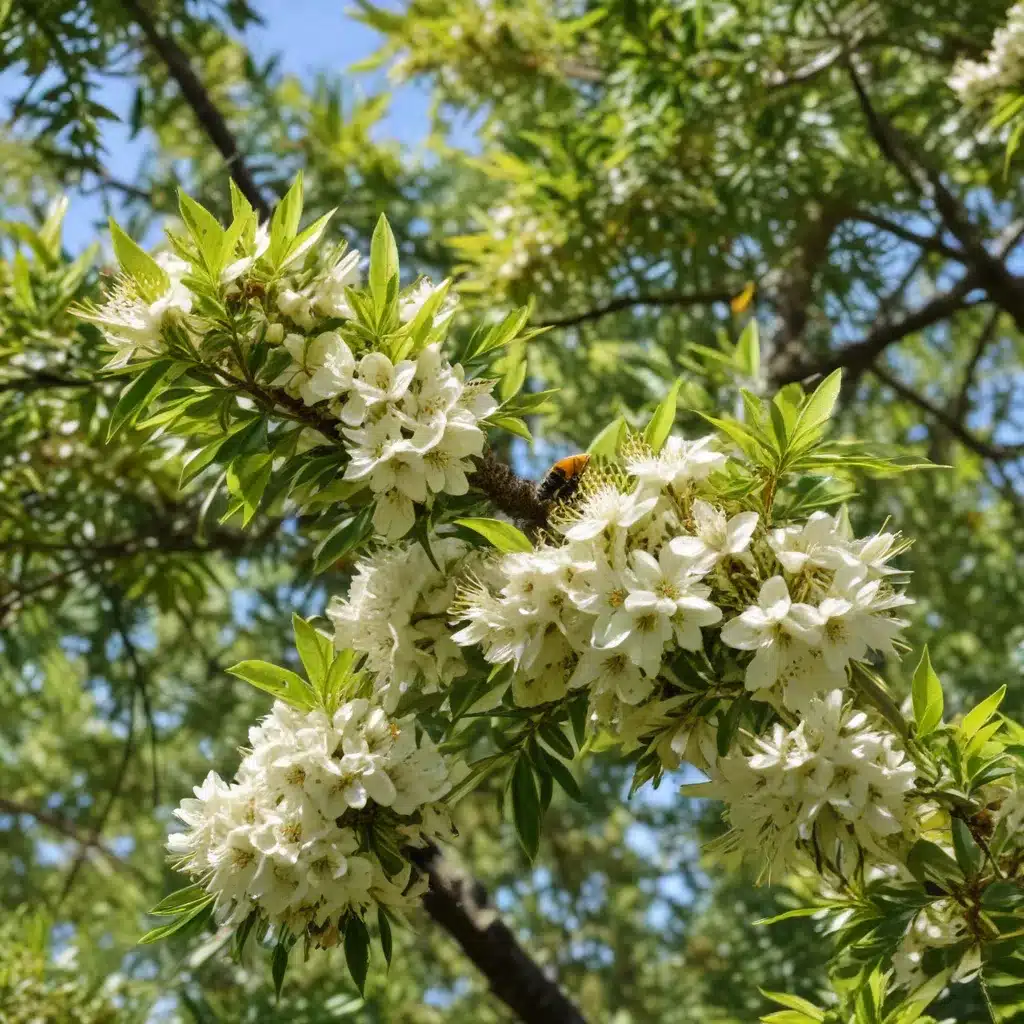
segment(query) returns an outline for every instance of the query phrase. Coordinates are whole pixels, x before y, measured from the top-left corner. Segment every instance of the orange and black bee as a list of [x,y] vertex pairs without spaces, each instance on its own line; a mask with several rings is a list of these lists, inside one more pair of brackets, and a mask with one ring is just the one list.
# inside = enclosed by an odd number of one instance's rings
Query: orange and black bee
[[590,455],[581,453],[561,459],[553,465],[539,485],[537,490],[538,498],[545,502],[569,500],[577,490],[581,479],[590,461]]

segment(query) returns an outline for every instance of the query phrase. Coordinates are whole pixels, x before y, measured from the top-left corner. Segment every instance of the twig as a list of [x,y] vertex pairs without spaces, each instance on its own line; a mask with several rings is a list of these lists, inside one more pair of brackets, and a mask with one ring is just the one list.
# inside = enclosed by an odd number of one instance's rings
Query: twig
[[979,335],[971,356],[965,367],[961,386],[953,405],[951,415],[959,422],[963,422],[969,410],[970,389],[973,385],[975,372],[986,349],[995,337],[996,331],[1002,311],[997,307],[992,310]]
[[940,294],[898,321],[880,324],[861,341],[829,353],[816,362],[803,361],[772,367],[772,378],[779,385],[829,373],[838,368],[864,370],[889,346],[905,338],[947,318],[970,305],[966,298],[978,285],[976,278],[970,273],[948,292]]
[[887,233],[917,246],[927,251],[938,253],[952,260],[963,261],[965,255],[963,250],[947,245],[938,234],[928,235],[921,234],[883,216],[870,211],[858,210],[853,219],[873,226]]
[[690,293],[653,293],[644,295],[624,296],[580,313],[541,321],[539,326],[550,327],[567,327],[598,319],[613,313],[639,306],[684,307],[712,304],[718,302],[726,303],[741,290],[742,286],[738,286],[735,290],[715,289]]
[[0,393],[12,391],[27,392],[45,389],[92,387],[97,385],[97,380],[66,377],[47,372],[40,372],[35,374],[0,382]]
[[984,458],[999,461],[1020,457],[1024,452],[1024,445],[1007,445],[990,442],[974,435],[957,419],[897,379],[887,370],[877,364],[870,367],[870,371],[887,386],[902,398],[920,408],[938,423],[963,445]]
[[84,851],[94,851],[110,861],[117,870],[133,874],[138,878],[144,878],[142,872],[119,857],[94,836],[84,835],[81,827],[71,820],[41,809],[29,806],[0,796],[0,813],[29,816],[40,824],[72,840]]
[[163,61],[201,125],[228,165],[231,176],[255,210],[265,219],[270,216],[270,207],[262,195],[241,153],[236,139],[223,116],[191,66],[188,56],[172,38],[161,31],[148,10],[139,0],[121,0],[121,4],[139,26],[150,45]]

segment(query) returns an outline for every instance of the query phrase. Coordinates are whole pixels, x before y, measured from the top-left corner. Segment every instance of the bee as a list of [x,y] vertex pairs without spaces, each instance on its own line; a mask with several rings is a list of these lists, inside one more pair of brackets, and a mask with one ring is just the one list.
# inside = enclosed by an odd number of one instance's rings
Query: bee
[[590,455],[581,453],[561,459],[553,465],[539,485],[537,490],[538,498],[542,501],[565,501],[571,498],[578,488],[581,479],[590,461]]

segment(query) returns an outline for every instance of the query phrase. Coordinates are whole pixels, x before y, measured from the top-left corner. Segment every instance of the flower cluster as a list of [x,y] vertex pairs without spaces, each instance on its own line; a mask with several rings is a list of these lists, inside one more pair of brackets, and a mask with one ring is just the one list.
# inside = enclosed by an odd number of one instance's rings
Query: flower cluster
[[163,273],[160,287],[145,294],[134,281],[125,278],[119,281],[102,307],[91,313],[79,312],[79,316],[96,324],[102,330],[107,341],[116,351],[109,365],[113,368],[125,366],[134,359],[155,357],[167,351],[163,333],[170,325],[182,323],[193,308],[193,295],[182,281],[191,268],[188,263],[172,253],[162,252],[153,261]]
[[445,760],[426,736],[417,741],[413,719],[394,721],[380,707],[362,698],[344,702],[331,717],[321,710],[301,711],[278,700],[269,716],[249,731],[250,750],[242,760],[235,782],[227,784],[213,771],[176,812],[188,830],[170,835],[169,850],[216,900],[218,915],[236,925],[255,910],[272,923],[285,925],[294,935],[308,931],[318,946],[337,943],[339,920],[350,914],[362,916],[376,904],[404,907],[422,891],[407,860],[386,871],[377,852],[381,847],[397,852],[405,844],[419,844],[450,829],[441,801],[452,783]]
[[514,665],[513,693],[518,704],[531,705],[562,699],[571,688],[588,688],[593,718],[612,725],[632,706],[676,683],[680,653],[704,656],[718,636],[720,662],[740,661],[747,688],[759,699],[799,711],[817,694],[846,685],[847,664],[873,650],[890,653],[904,623],[891,612],[910,601],[893,588],[888,560],[902,547],[893,534],[853,539],[843,518],[817,511],[804,523],[765,531],[757,513],[717,502],[708,478],[726,465],[726,457],[708,436],[694,441],[671,438],[657,454],[637,444],[621,472],[588,476],[581,499],[556,521],[557,536],[530,552],[505,555],[497,568],[504,582],[498,589],[477,585],[463,591],[455,613],[468,623],[453,637],[458,644],[480,644],[489,663]]
[[955,65],[949,81],[950,86],[965,103],[972,104],[992,95],[1024,84],[1024,4],[1017,3],[1008,10],[1006,24],[997,30],[993,36],[991,46],[983,61],[961,60]]
[[450,684],[467,670],[461,648],[453,642],[446,614],[454,599],[459,576],[484,571],[484,554],[452,536],[433,539],[431,549],[437,568],[420,544],[407,543],[391,548],[381,548],[359,562],[347,596],[334,598],[327,612],[336,629],[335,643],[338,649],[351,649],[366,657],[362,667],[373,677],[375,688],[388,711],[393,711],[403,692],[413,685],[418,692],[431,693]]
[[[931,977],[924,963],[928,951],[956,945],[970,939],[971,933],[962,908],[953,899],[940,899],[921,909],[912,919],[897,948],[892,960],[895,983],[913,992]],[[966,981],[975,975],[980,967],[980,950],[975,946],[957,958],[950,981],[956,982]]]
[[766,872],[786,872],[810,851],[818,861],[839,867],[844,846],[851,845],[857,850],[851,864],[865,852],[885,861],[892,860],[892,844],[903,842],[914,826],[912,793],[917,771],[892,733],[873,725],[865,712],[847,707],[841,689],[810,700],[797,727],[790,729],[777,722],[768,734],[750,739],[753,753],[708,758],[711,783],[702,784],[701,794],[725,801],[727,819],[732,827],[731,840],[746,853],[759,853],[764,859]]
[[[482,454],[486,438],[481,423],[497,409],[489,380],[467,380],[463,367],[448,360],[441,348],[457,303],[447,281],[435,287],[425,278],[399,291],[361,290],[361,254],[318,242],[322,228],[314,224],[310,238],[294,239],[284,259],[274,250],[273,227],[259,226],[235,248],[244,254],[214,275],[207,265],[208,256],[196,251],[192,263],[182,257],[190,251],[176,238],[176,252],[152,257],[133,247],[121,261],[127,272],[102,307],[80,310],[80,316],[98,325],[116,351],[114,365],[169,355],[225,373],[228,387],[257,379],[291,404],[292,417],[306,423],[303,447],[341,444],[348,457],[344,480],[366,486],[374,498],[374,529],[388,540],[398,540],[414,526],[416,506],[430,505],[437,494],[464,495],[473,458]],[[378,254],[388,242],[374,238]],[[398,287],[397,265],[389,287]]]

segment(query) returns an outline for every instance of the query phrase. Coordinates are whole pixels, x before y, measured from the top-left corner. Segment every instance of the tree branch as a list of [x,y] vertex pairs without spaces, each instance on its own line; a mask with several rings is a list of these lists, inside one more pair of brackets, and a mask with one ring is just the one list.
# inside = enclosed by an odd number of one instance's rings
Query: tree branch
[[466,955],[487,979],[494,994],[526,1024],[587,1024],[581,1012],[521,946],[512,932],[487,905],[487,897],[484,888],[445,861],[437,847],[432,845],[425,849],[411,851],[415,863],[429,877],[430,887],[421,902],[432,919],[449,933]]
[[927,251],[938,253],[950,259],[963,262],[965,255],[962,249],[952,247],[943,242],[938,235],[927,235],[921,234],[881,215],[865,210],[858,210],[852,219],[874,226],[887,233],[917,246]]
[[80,846],[84,853],[93,852],[100,854],[112,864],[117,870],[132,874],[141,879],[145,878],[140,871],[119,857],[102,843],[96,836],[87,835],[75,822],[42,809],[32,807],[4,797],[0,797],[0,813],[31,817],[40,824],[70,839]]
[[958,422],[963,422],[969,410],[970,391],[973,385],[975,373],[979,363],[986,349],[994,338],[1002,312],[999,307],[993,308],[978,337],[970,358],[965,366],[961,386],[954,401],[951,414]]
[[567,327],[598,319],[613,313],[640,306],[677,307],[683,308],[700,305],[708,305],[718,302],[728,303],[740,290],[742,286],[734,290],[714,289],[689,293],[656,293],[634,296],[624,296],[580,313],[541,321],[539,326],[550,327]]
[[232,178],[262,219],[270,218],[271,209],[261,193],[239,149],[237,141],[223,116],[191,66],[188,56],[170,36],[161,32],[146,6],[138,0],[121,0],[122,5],[139,27],[152,48],[162,60],[210,139],[226,161]]
[[990,442],[973,434],[957,419],[897,379],[886,369],[878,365],[872,365],[869,370],[881,381],[903,399],[918,407],[939,424],[953,437],[966,447],[987,460],[1000,461],[1019,457],[1024,451],[1024,445],[1007,445]]
[[1010,313],[1018,327],[1024,331],[1024,283],[1010,272],[1003,261],[989,252],[980,233],[973,223],[964,207],[942,181],[940,175],[918,156],[911,156],[906,141],[889,121],[874,106],[852,60],[848,56],[846,67],[870,133],[883,156],[894,166],[917,193],[933,202],[945,227],[957,240],[963,248],[962,260],[977,278],[978,285],[985,288],[992,299]]
[[0,382],[0,393],[12,391],[27,392],[46,389],[92,387],[99,383],[95,380],[61,376],[50,372],[41,371],[38,373]]
[[943,320],[972,304],[967,301],[968,294],[977,287],[977,281],[970,272],[950,291],[939,295],[898,321],[881,323],[861,341],[829,353],[817,361],[787,361],[772,369],[772,378],[779,385],[827,374],[838,368],[847,368],[855,372],[869,367],[886,348],[908,336]]

